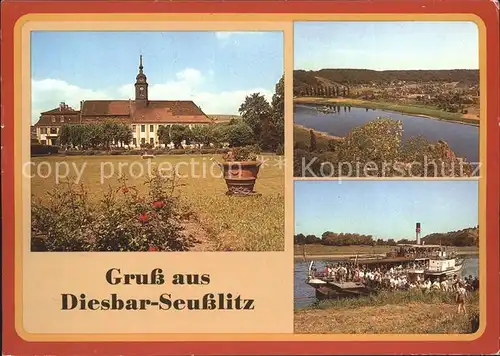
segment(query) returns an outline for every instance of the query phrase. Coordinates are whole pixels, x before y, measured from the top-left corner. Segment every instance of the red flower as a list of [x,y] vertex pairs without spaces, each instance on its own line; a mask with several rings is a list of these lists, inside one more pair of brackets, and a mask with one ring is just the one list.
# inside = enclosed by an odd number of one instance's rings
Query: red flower
[[158,209],[160,209],[165,206],[165,202],[163,201],[154,201],[152,204],[153,208]]
[[122,193],[126,194],[127,193],[129,192],[129,188],[125,187],[122,187],[121,189]]
[[138,218],[140,222],[145,223],[149,220],[149,216],[145,213],[142,213],[141,215],[140,213]]
[[150,246],[148,250],[150,252],[154,252],[159,250],[155,247],[153,246]]

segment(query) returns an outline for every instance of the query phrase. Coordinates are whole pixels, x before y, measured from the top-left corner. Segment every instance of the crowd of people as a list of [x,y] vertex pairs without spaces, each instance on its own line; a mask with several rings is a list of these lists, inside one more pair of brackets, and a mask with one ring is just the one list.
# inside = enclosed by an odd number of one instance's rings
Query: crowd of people
[[443,277],[431,279],[423,277],[423,270],[425,267],[425,263],[416,261],[395,266],[379,266],[371,268],[365,265],[358,265],[349,261],[332,264],[327,264],[323,272],[320,272],[315,269],[312,270],[312,277],[324,278],[338,283],[351,282],[362,283],[365,287],[381,290],[401,290],[420,289],[424,291],[436,290],[447,291],[458,291],[459,288],[463,288],[467,291],[476,291],[479,287],[479,278],[470,276],[463,278],[457,275],[451,277]]

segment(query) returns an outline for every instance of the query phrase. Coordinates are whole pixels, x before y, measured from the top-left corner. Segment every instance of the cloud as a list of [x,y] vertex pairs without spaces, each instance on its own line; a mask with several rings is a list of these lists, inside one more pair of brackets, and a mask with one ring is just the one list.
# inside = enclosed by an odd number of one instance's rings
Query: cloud
[[238,35],[261,35],[265,34],[265,32],[253,31],[224,31],[220,32],[215,32],[215,35],[217,39],[224,40],[228,39],[233,36]]
[[80,102],[82,100],[113,99],[104,91],[81,88],[70,84],[63,80],[55,79],[44,79],[40,80],[32,80],[32,123],[38,121],[41,112],[57,108],[60,102],[64,102],[74,108],[79,108]]
[[[272,91],[264,88],[243,88],[232,91],[218,91],[204,90],[203,87],[210,87],[208,82],[213,74],[204,75],[198,69],[187,68],[177,73],[174,80],[149,86],[149,100],[191,100],[201,107],[206,114],[219,114],[236,115],[241,104],[247,95],[258,92],[262,94],[270,101],[272,97]],[[100,100],[120,99],[125,100],[134,97],[135,90],[133,84],[124,85],[113,90],[104,91],[81,88],[61,80],[55,79],[32,80],[32,123],[38,121],[41,112],[56,108],[61,101],[79,110],[80,100]]]

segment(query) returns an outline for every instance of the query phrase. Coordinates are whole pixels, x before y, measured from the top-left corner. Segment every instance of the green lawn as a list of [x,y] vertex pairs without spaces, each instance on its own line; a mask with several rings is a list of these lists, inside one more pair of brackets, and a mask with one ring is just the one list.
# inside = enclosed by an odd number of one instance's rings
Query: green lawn
[[[294,254],[297,256],[303,256],[303,248],[305,247],[306,256],[315,255],[352,255],[361,254],[359,255],[368,254],[384,254],[393,250],[395,247],[387,246],[329,246],[317,244],[310,244],[308,245],[294,245]],[[478,251],[477,247],[473,246],[467,246],[465,247],[458,247],[456,248],[458,252],[470,252],[472,253]]]
[[[141,190],[147,174],[149,161],[151,169],[160,166],[170,172],[177,167],[176,189],[174,194],[178,195],[184,211],[190,215],[190,226],[199,234],[205,234],[210,242],[211,250],[266,251],[278,251],[284,249],[284,167],[278,163],[283,156],[265,155],[269,162],[261,167],[255,190],[263,195],[245,198],[226,196],[226,183],[220,175],[220,170],[210,159],[211,155],[184,155],[180,156],[167,155],[156,157],[152,160],[145,160],[138,156],[104,156],[38,157],[31,159],[35,164],[31,173],[36,175],[32,180],[32,193],[35,198],[41,198],[57,184],[54,173],[58,164],[63,172],[65,162],[70,168],[70,176],[76,177],[75,167],[80,170],[84,167],[80,182],[91,190],[93,199],[99,199],[109,186],[116,186],[120,165],[123,176],[136,175],[128,181]],[[52,173],[48,178],[39,177],[47,175],[50,166]],[[220,156],[214,156],[218,161],[222,160]],[[141,170],[146,173],[140,177]]]

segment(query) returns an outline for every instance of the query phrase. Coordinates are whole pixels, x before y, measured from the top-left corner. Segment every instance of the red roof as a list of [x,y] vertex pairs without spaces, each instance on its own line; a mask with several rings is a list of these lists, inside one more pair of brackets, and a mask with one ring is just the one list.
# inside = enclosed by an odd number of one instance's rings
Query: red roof
[[[81,110],[81,123],[88,124],[101,122],[109,118],[116,122],[121,122],[129,124],[133,122],[141,123],[190,124],[209,124],[213,122],[193,101],[149,101],[147,107],[143,108],[136,108],[136,103],[132,100],[89,100],[83,102]],[[58,126],[65,123],[79,123],[79,111],[58,108],[42,113],[41,119],[37,122],[36,126]],[[50,114],[57,117],[56,122],[52,122]],[[59,119],[61,115],[66,115],[63,123]]]
[[[59,126],[66,123],[79,123],[79,111],[69,111],[71,110],[64,111],[60,111],[59,108],[42,113],[40,118],[34,126],[36,127],[45,126]],[[61,122],[61,118],[64,120]],[[54,122],[53,120],[54,117]]]

